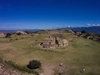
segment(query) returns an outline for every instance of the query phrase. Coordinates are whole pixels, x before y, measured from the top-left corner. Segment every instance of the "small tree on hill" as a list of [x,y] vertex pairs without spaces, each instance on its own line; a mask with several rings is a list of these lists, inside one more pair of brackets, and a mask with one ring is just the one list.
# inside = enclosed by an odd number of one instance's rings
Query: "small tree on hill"
[[11,36],[11,33],[7,33],[5,37],[8,38],[12,37]]
[[41,67],[41,65],[40,61],[34,60],[32,60],[32,62],[31,60],[27,66],[29,69],[36,69]]
[[82,30],[81,33],[88,33],[84,30]]
[[17,35],[21,35],[20,31],[18,34],[17,32]]

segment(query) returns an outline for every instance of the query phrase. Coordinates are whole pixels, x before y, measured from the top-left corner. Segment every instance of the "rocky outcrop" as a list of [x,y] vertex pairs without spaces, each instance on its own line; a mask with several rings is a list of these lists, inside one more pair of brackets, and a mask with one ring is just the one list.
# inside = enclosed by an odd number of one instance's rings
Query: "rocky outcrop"
[[0,63],[0,75],[32,75],[34,74],[29,74],[24,72],[24,73],[13,68],[9,66],[8,65],[1,62]]
[[69,29],[65,30],[64,29],[64,33],[76,34],[75,33],[75,32]]
[[58,47],[61,46],[67,46],[68,45],[68,41],[66,39],[58,37],[54,37],[50,36],[49,38],[45,38],[41,44],[42,47],[45,48],[50,48],[58,46]]
[[15,33],[20,33],[24,35],[24,34],[28,34],[26,32],[22,31],[18,31]]
[[5,34],[1,32],[0,33],[0,37],[5,37]]
[[92,39],[91,40],[100,42],[100,34],[96,34],[86,33],[76,32],[76,34],[79,38],[80,37],[88,39]]

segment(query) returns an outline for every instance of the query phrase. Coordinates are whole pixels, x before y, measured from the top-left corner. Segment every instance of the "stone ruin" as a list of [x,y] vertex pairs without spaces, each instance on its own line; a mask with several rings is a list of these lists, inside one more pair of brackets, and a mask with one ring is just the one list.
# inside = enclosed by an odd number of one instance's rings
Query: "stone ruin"
[[63,46],[67,46],[68,45],[68,41],[66,39],[58,37],[54,37],[50,36],[49,38],[45,38],[41,44],[40,45],[44,48],[50,48]]

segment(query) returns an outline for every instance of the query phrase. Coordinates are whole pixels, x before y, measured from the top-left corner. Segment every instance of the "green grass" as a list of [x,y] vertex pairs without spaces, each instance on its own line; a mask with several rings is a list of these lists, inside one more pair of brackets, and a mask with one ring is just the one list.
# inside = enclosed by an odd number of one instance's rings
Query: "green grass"
[[[12,39],[14,39],[18,38],[18,40],[13,41],[9,41],[10,38],[0,38],[0,43],[4,45],[8,44],[7,45],[3,50],[0,50],[0,57],[1,57],[6,60],[10,60],[16,62],[16,63],[21,65],[24,66],[22,65],[27,65],[29,61],[35,59],[35,60],[39,60],[43,63],[47,63],[46,64],[50,63],[52,65],[60,65],[58,64],[62,62],[65,64],[63,65],[68,65],[73,68],[84,68],[82,67],[86,68],[86,73],[83,74],[78,71],[80,70],[75,71],[74,75],[97,75],[95,74],[99,75],[100,74],[99,69],[100,71],[100,43],[90,40],[89,40],[82,38],[73,38],[76,39],[72,42],[69,42],[69,45],[65,47],[61,47],[53,49],[48,49],[51,50],[52,50],[60,52],[61,53],[53,52],[46,51],[38,45],[43,41],[44,38],[51,36],[48,34],[39,34],[41,35],[33,36],[29,36],[25,35],[17,36],[18,37],[13,36]],[[69,40],[70,39],[71,39],[76,36],[74,35],[68,34],[64,34],[64,37]],[[85,44],[89,44],[91,46],[89,47],[85,46]],[[31,44],[35,44],[34,45],[31,49]],[[41,51],[38,49],[42,49]],[[23,39],[20,38],[23,37]],[[37,42],[35,41],[36,39],[37,41]]]

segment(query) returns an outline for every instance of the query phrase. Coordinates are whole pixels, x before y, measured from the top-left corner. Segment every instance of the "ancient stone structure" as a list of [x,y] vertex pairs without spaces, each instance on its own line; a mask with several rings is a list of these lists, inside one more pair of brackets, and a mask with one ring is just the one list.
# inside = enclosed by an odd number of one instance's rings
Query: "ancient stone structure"
[[41,44],[42,47],[45,48],[50,48],[58,46],[58,47],[61,46],[67,46],[68,45],[68,41],[66,39],[58,37],[54,37],[50,36],[49,38],[45,38],[43,42]]

